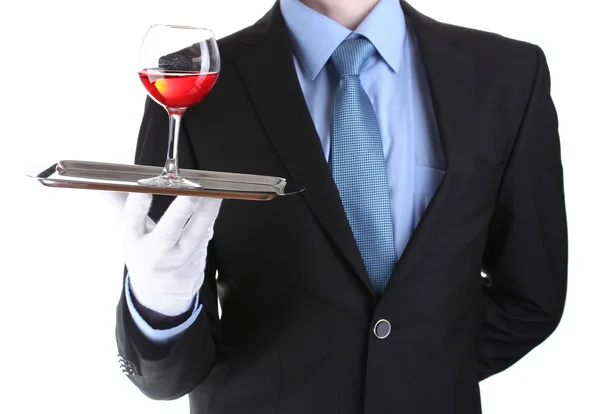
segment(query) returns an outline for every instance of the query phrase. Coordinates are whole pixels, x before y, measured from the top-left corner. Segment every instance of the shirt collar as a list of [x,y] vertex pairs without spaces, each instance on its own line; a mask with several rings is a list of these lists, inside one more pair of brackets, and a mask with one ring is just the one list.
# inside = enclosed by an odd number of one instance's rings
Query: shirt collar
[[315,79],[327,62],[334,51],[346,38],[354,33],[365,37],[371,41],[381,56],[394,72],[399,71],[402,53],[402,46],[406,33],[406,25],[404,15],[398,0],[381,0],[357,28],[354,32],[346,28],[329,18],[310,8],[298,0],[281,0],[280,5],[282,14],[291,34],[292,42],[296,56],[311,79]]

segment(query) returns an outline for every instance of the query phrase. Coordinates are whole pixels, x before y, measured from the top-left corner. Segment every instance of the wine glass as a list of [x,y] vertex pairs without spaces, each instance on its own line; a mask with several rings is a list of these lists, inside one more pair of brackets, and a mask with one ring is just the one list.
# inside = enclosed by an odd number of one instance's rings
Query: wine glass
[[162,173],[157,177],[138,180],[141,185],[186,189],[203,187],[198,183],[188,180],[181,176],[178,164],[178,144],[181,119],[186,109],[202,100],[214,86],[220,72],[220,57],[217,43],[211,30],[197,27],[168,25],[152,25],[147,31],[140,50],[138,62],[138,72],[141,80],[151,98],[166,109],[169,117],[169,137],[166,163]]

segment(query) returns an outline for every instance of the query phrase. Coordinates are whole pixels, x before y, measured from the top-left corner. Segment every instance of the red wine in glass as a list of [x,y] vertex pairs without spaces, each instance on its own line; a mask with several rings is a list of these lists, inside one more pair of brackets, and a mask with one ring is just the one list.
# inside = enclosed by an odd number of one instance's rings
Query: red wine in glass
[[218,73],[203,73],[155,69],[143,69],[139,74],[141,81],[153,99],[167,108],[180,108],[185,109],[201,101],[208,93],[212,88],[218,77]]
[[165,166],[160,176],[147,179],[138,180],[139,185],[188,189],[193,188],[201,188],[200,184],[181,176],[178,163],[178,143],[181,120],[186,109],[204,99],[216,82],[220,71],[220,57],[217,43],[211,30],[187,26],[153,25],[148,30],[141,47],[138,63],[138,75],[148,94],[152,99],[165,108],[169,117],[169,138]]

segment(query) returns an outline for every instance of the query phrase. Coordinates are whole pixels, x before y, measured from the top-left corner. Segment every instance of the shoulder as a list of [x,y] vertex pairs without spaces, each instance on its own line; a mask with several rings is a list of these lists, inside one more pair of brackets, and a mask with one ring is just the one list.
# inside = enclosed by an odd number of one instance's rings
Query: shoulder
[[457,45],[478,60],[485,61],[499,65],[507,64],[525,67],[536,67],[539,59],[539,55],[541,51],[540,47],[532,43],[507,37],[500,34],[481,30],[444,23],[440,23],[447,32],[453,36],[456,40]]
[[532,43],[507,37],[497,33],[466,27],[459,26],[447,23],[436,22],[440,30],[444,31],[448,39],[453,39],[453,46],[474,65],[478,73],[483,77],[491,76],[498,78],[505,79],[510,82],[526,83],[530,84],[534,80],[541,64],[546,65],[545,54],[538,45]]
[[246,40],[249,32],[253,26],[249,26],[225,37],[219,39],[218,44],[222,59],[227,60],[234,60],[238,57],[242,55],[246,52],[247,48]]
[[528,42],[507,37],[497,33],[457,25],[437,20],[418,11],[403,0],[401,2],[408,24],[415,31],[420,42],[423,38],[429,44],[449,44],[453,53],[464,61],[465,68],[470,65],[480,79],[511,79],[512,84],[530,81],[534,78],[543,53],[538,46]]
[[277,16],[278,10],[277,3],[272,9],[267,12],[264,16],[255,23],[238,31],[218,40],[218,43],[222,58],[222,60],[227,61],[235,60],[243,55],[262,39],[269,30],[278,17],[283,22],[282,16]]

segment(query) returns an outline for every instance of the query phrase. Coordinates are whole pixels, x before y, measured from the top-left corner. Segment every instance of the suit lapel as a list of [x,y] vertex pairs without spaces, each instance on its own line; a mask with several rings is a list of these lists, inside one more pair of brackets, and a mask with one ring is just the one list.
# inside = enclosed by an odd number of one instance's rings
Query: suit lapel
[[415,33],[430,89],[430,93],[442,146],[446,162],[446,173],[411,237],[386,289],[386,293],[401,280],[405,284],[411,271],[419,260],[426,259],[425,253],[436,253],[428,250],[445,222],[451,215],[454,207],[466,185],[471,174],[473,145],[477,128],[474,64],[469,56],[462,53],[456,42],[444,26],[420,13],[405,2],[400,1],[404,12]]
[[293,61],[293,54],[288,32],[277,2],[268,14],[251,29],[247,35],[247,43],[253,44],[250,50],[237,61],[238,70],[252,100],[268,136],[288,173],[295,183],[307,189],[301,194],[318,221],[333,241],[356,274],[373,295],[371,283],[347,219],[320,142],[298,80]]

